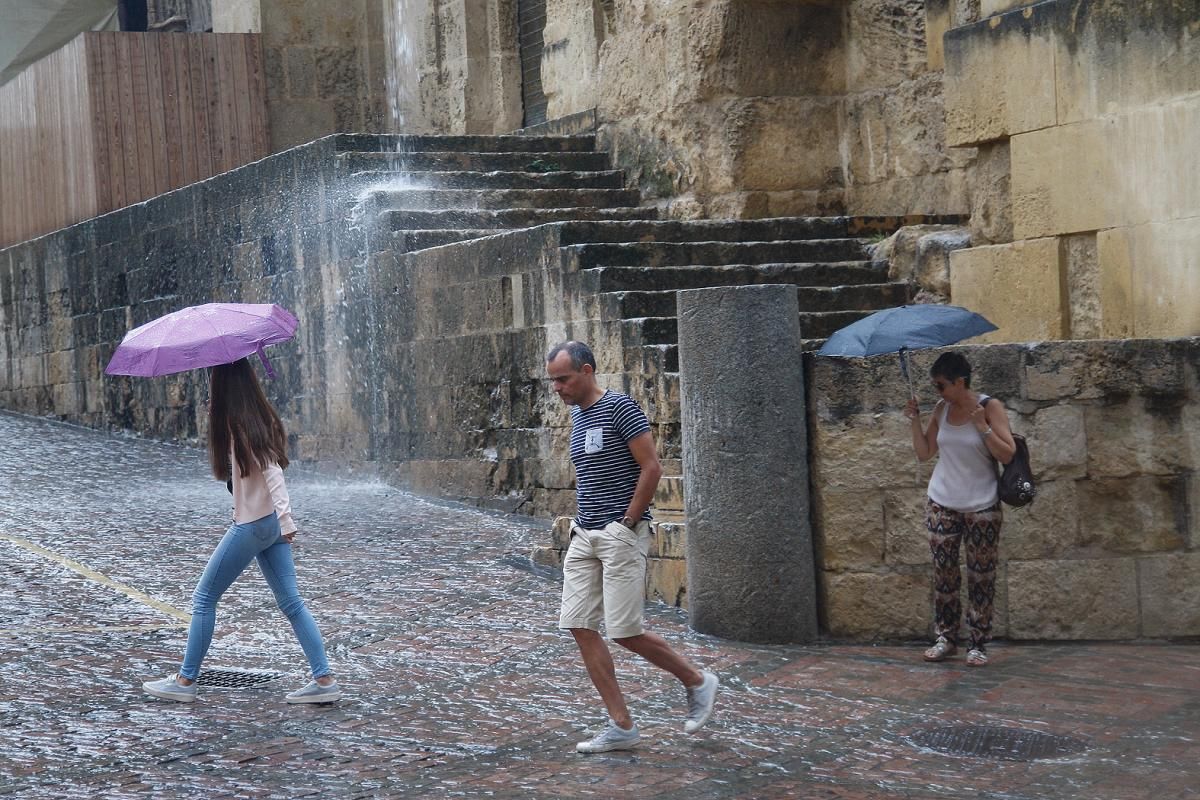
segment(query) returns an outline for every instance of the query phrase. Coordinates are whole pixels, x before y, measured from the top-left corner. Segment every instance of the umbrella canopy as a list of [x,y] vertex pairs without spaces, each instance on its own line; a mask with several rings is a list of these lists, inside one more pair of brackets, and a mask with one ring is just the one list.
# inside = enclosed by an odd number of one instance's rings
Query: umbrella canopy
[[946,346],[997,329],[995,325],[979,314],[957,306],[933,304],[919,304],[897,307],[877,312],[835,332],[818,352],[818,355],[841,357],[860,357],[912,350]]
[[152,377],[233,362],[255,353],[259,354],[271,378],[275,374],[266,359],[263,347],[292,339],[298,326],[297,318],[276,304],[211,303],[178,310],[143,325],[129,332],[115,351],[106,369],[106,374]]

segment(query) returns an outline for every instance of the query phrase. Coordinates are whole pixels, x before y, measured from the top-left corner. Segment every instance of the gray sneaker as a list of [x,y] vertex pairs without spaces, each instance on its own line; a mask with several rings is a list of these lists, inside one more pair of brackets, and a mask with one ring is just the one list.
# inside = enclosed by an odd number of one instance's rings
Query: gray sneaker
[[195,682],[185,687],[177,682],[178,674],[173,674],[168,677],[160,680],[144,682],[142,688],[148,694],[157,698],[187,703],[194,702],[197,697],[197,688]]
[[631,729],[625,730],[610,721],[605,729],[588,741],[580,742],[575,746],[578,753],[590,754],[618,750],[631,749],[640,742],[640,736],[636,723]]
[[339,700],[341,696],[340,686],[335,682],[323,687],[314,680],[301,689],[292,692],[286,695],[286,703],[330,703]]
[[688,688],[687,693],[688,712],[685,721],[684,729],[686,733],[694,733],[706,724],[712,714],[719,685],[718,677],[713,673],[702,669],[703,681],[699,686]]

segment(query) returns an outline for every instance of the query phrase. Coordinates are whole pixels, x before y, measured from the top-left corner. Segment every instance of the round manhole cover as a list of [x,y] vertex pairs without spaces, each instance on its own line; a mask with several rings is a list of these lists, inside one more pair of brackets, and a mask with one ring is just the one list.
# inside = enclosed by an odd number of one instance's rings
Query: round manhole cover
[[282,677],[284,673],[262,670],[256,670],[232,668],[202,669],[196,682],[199,686],[219,688],[251,688],[263,685]]
[[1078,738],[1018,728],[970,725],[948,725],[918,731],[910,737],[914,743],[936,751],[953,755],[968,756],[1014,761],[1025,761],[1056,758],[1077,754],[1087,749],[1089,743]]

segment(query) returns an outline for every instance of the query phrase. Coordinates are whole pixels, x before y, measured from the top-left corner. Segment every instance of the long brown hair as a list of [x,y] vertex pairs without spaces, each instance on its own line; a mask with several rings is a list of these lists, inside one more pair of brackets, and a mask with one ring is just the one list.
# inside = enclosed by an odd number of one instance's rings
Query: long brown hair
[[263,470],[272,461],[284,469],[288,466],[286,434],[279,416],[267,399],[248,360],[244,358],[236,362],[213,367],[210,376],[209,454],[213,475],[220,480],[229,480],[232,476],[230,457],[231,439],[242,477],[246,477],[253,465]]

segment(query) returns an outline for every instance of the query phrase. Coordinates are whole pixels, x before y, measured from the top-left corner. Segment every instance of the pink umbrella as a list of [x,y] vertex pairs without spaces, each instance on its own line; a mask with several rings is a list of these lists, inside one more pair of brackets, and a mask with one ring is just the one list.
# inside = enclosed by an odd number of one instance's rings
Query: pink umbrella
[[289,340],[294,336],[299,322],[290,312],[275,304],[210,303],[178,310],[143,325],[129,332],[115,351],[106,369],[106,374],[152,377],[233,362],[257,352],[271,378],[276,377],[263,351],[265,346]]

